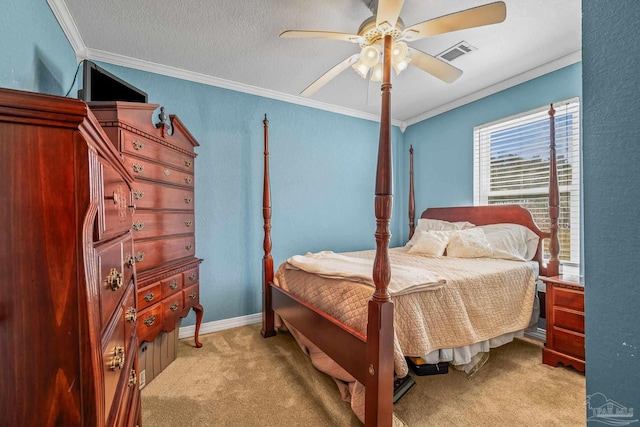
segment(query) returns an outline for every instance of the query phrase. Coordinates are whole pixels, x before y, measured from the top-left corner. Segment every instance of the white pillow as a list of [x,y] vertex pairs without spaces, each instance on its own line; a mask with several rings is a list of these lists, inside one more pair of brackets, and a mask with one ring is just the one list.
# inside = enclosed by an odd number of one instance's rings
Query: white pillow
[[450,222],[441,220],[420,218],[414,232],[414,234],[410,240],[406,245],[407,247],[411,247],[417,242],[421,235],[421,232],[436,231],[443,231],[462,230],[471,228],[476,226],[474,224],[465,221],[459,222]]
[[525,261],[529,261],[533,259],[537,250],[539,240],[539,236],[527,227],[517,224],[505,223],[480,226],[476,228],[483,230],[493,252],[492,258],[507,259]]
[[442,256],[449,242],[450,235],[455,231],[434,231],[432,230],[427,232],[421,232],[416,243],[409,248],[408,253],[415,254],[433,256]]
[[452,233],[449,239],[449,243],[446,249],[448,257],[468,258],[492,257],[492,250],[483,230],[478,227]]

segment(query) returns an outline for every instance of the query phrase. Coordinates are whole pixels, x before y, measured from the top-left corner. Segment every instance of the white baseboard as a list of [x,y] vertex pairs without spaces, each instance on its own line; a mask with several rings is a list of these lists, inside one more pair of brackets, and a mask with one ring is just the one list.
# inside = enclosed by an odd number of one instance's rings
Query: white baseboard
[[[262,312],[254,314],[216,321],[209,322],[201,324],[199,332],[200,335],[252,324],[259,323],[262,321]],[[195,336],[195,325],[179,327],[179,339],[188,338]]]

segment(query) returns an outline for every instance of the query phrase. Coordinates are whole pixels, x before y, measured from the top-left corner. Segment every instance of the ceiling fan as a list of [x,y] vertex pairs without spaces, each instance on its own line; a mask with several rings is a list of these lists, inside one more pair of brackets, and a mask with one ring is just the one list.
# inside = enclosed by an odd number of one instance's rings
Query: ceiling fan
[[351,66],[361,77],[366,78],[370,69],[372,71],[371,80],[376,81],[382,80],[381,45],[385,35],[390,34],[393,40],[392,63],[397,75],[410,64],[448,83],[453,82],[462,75],[462,71],[446,62],[419,50],[408,46],[406,42],[410,42],[435,35],[503,22],[506,17],[506,7],[504,2],[500,1],[464,10],[432,19],[407,27],[399,16],[405,0],[379,0],[374,15],[364,21],[356,34],[326,31],[302,30],[287,30],[280,33],[280,38],[315,38],[339,40],[360,44],[361,51],[342,61],[317,79],[300,93],[301,95],[309,97],[335,77]]

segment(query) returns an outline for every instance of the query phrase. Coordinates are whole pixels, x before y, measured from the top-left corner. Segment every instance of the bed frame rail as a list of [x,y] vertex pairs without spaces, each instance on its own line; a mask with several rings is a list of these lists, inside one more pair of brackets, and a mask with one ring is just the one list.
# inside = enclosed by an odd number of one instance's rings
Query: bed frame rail
[[272,296],[273,308],[294,328],[318,347],[334,361],[340,361],[340,365],[358,381],[364,384],[366,377],[366,337],[357,331],[342,324],[335,322],[331,316],[319,310],[297,297],[276,286],[272,286]]

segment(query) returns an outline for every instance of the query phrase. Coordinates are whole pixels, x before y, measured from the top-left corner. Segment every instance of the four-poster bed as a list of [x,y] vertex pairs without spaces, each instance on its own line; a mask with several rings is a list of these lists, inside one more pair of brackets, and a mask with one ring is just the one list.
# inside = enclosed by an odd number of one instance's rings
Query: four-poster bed
[[[339,316],[340,308],[330,300],[322,307],[324,296],[315,301],[297,287],[299,277],[312,274],[282,266],[275,275],[271,250],[271,214],[268,145],[268,120],[264,119],[264,191],[263,216],[264,220],[263,297],[263,327],[261,333],[265,338],[276,334],[276,312],[295,336],[301,335],[335,362],[359,384],[364,385],[364,421],[367,426],[379,425],[391,426],[393,418],[393,389],[394,371],[407,369],[402,356],[419,354],[403,354],[400,342],[405,345],[415,337],[402,329],[394,330],[394,319],[402,319],[407,306],[415,302],[402,303],[413,296],[397,294],[393,300],[389,288],[392,279],[391,262],[406,256],[404,248],[389,249],[392,186],[390,128],[390,63],[385,59],[383,75],[380,138],[375,188],[376,250],[362,257],[372,260],[372,283],[365,285],[344,280],[332,280],[335,292],[360,293],[354,298],[361,303],[356,320],[351,321]],[[523,276],[520,293],[528,296],[512,309],[518,313],[518,328],[527,323],[522,308],[532,303],[536,274],[547,276],[557,275],[559,246],[557,234],[558,202],[558,184],[555,169],[555,146],[553,138],[553,107],[549,113],[552,126],[549,214],[551,221],[550,232],[542,232],[535,224],[529,212],[521,207],[508,205],[471,207],[431,208],[422,212],[421,219],[471,223],[478,227],[494,224],[520,224],[538,236],[532,261],[537,265],[537,272],[526,263],[502,260],[508,271],[505,281],[516,276]],[[461,275],[448,280],[446,286],[424,292],[438,292],[435,298],[422,297],[425,305],[420,309],[422,314],[438,310],[435,300],[440,299],[455,307],[472,298],[464,293],[465,281],[471,280],[461,268],[456,267]],[[413,182],[413,157],[411,148],[409,213],[410,239],[415,231],[415,208]],[[551,258],[545,266],[542,261],[542,239],[550,239],[549,247]],[[514,332],[514,325],[503,327],[495,336],[485,331],[481,341],[486,341],[503,335],[504,331]],[[426,332],[432,333],[439,325],[428,324],[429,320],[425,316],[422,340],[429,341]],[[384,42],[385,58],[390,57],[391,38],[386,36]],[[428,258],[413,255],[412,262],[419,263]],[[502,302],[498,301],[489,309],[499,311]],[[476,259],[474,269],[486,268]],[[398,304],[401,313],[394,313],[394,303]],[[489,269],[498,264],[498,260],[488,260],[492,263]],[[509,316],[512,312],[505,312],[502,316]],[[459,262],[450,259],[443,262]],[[490,298],[483,303],[491,304]],[[347,255],[358,257],[356,253]]]

